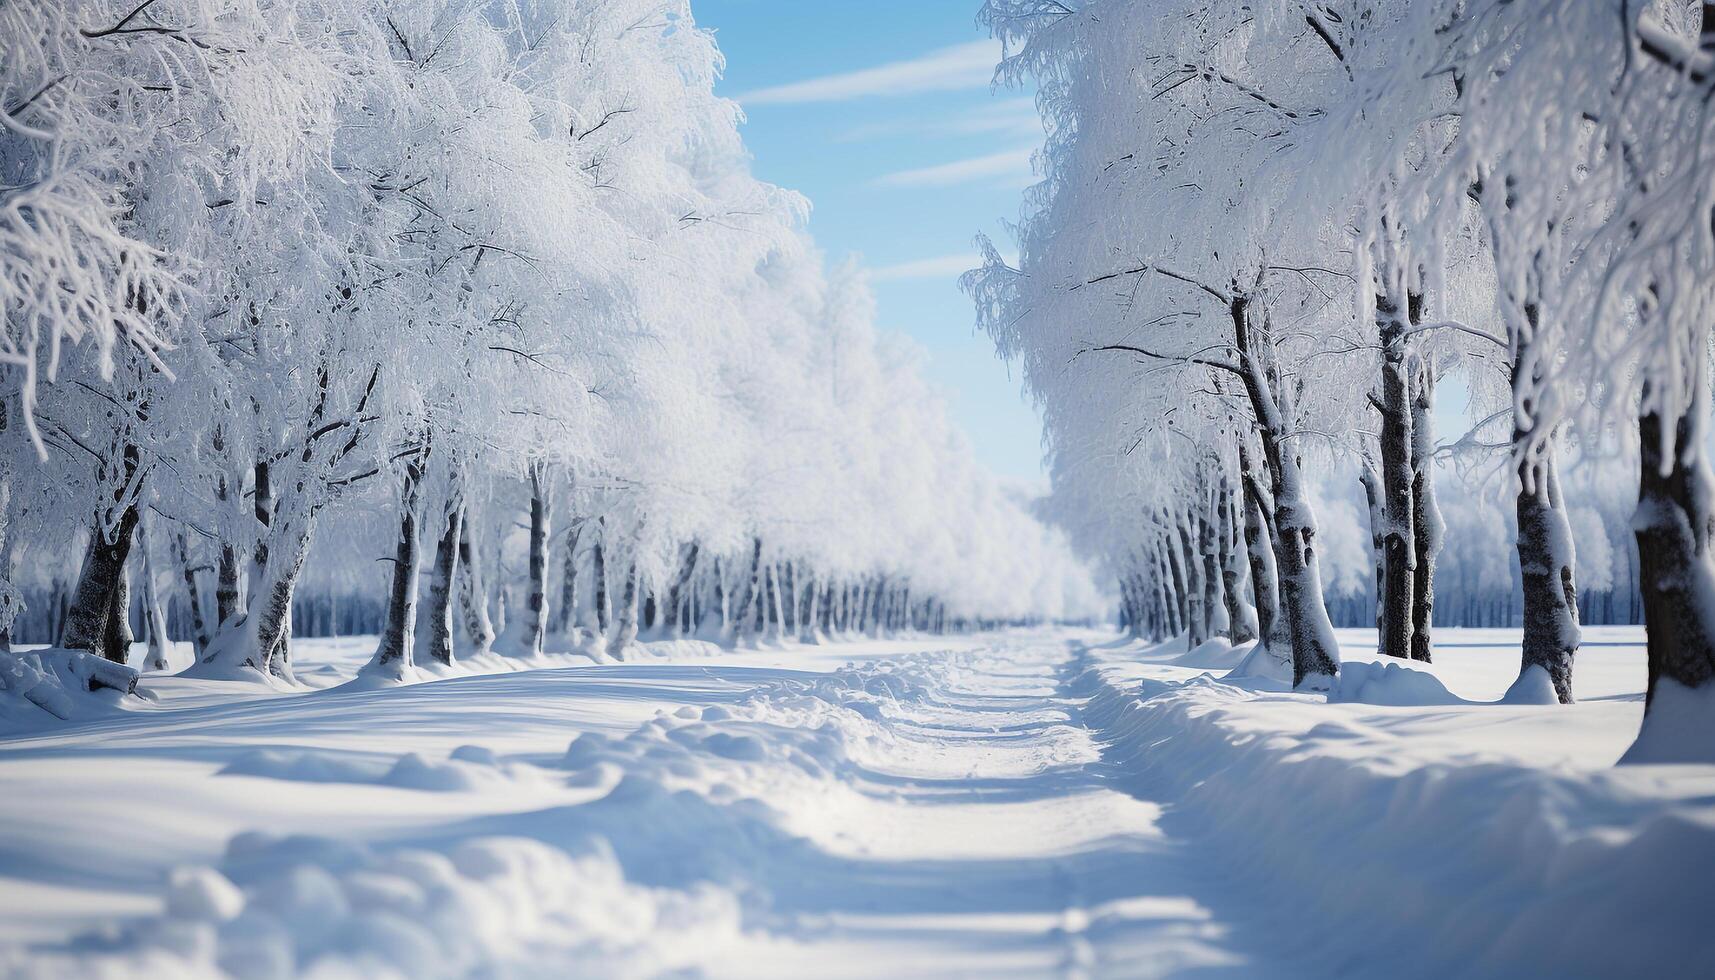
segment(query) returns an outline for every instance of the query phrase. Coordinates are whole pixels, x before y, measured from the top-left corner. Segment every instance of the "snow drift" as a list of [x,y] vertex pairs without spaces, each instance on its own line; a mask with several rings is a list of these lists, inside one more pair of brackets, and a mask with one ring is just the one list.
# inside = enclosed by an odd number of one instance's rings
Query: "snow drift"
[[35,727],[45,722],[84,719],[117,711],[123,698],[136,695],[139,673],[134,669],[79,650],[44,649],[23,653],[0,653],[0,729],[12,730]]
[[[1285,702],[1314,703],[1314,696],[1259,692],[1203,674],[1185,681],[1129,681],[1125,669],[1088,660],[1077,686],[1090,698],[1083,718],[1108,738],[1106,753],[1140,795],[1177,800],[1185,830],[1217,837],[1230,864],[1267,897],[1291,881],[1291,906],[1277,905],[1273,914],[1324,927],[1300,929],[1302,948],[1292,951],[1337,972],[1372,975],[1385,964],[1392,975],[1680,976],[1693,964],[1715,961],[1715,941],[1704,924],[1715,886],[1701,869],[1715,867],[1715,812],[1669,770],[1537,768],[1495,755],[1458,757],[1334,716],[1297,735],[1277,726]],[[1388,705],[1458,703],[1429,673],[1396,666],[1348,662],[1340,693]],[[1348,935],[1333,942],[1331,928]]]

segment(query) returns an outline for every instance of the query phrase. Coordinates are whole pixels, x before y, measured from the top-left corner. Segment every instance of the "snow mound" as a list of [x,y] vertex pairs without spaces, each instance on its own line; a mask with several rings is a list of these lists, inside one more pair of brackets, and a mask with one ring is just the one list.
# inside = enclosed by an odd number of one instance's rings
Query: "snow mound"
[[[1111,668],[1092,666],[1077,681],[1091,695],[1083,719],[1103,736],[1104,754],[1147,797],[1177,799],[1180,832],[1219,839],[1228,872],[1266,882],[1298,882],[1292,907],[1276,910],[1288,929],[1315,920],[1364,936],[1361,950],[1324,965],[1329,974],[1433,977],[1469,973],[1476,962],[1486,976],[1681,976],[1715,956],[1715,941],[1704,921],[1715,896],[1715,880],[1692,869],[1715,867],[1715,807],[1665,795],[1648,770],[1561,771],[1470,755],[1458,757],[1361,725],[1331,720],[1299,733],[1269,727],[1292,707],[1319,708],[1320,697],[1294,693],[1260,694],[1210,680],[1146,685],[1141,699]],[[1399,700],[1442,696],[1410,667],[1348,663],[1345,670],[1366,696]],[[1415,950],[1410,970],[1398,970],[1400,950]]]
[[128,697],[137,702],[138,671],[83,651],[51,648],[21,653],[0,653],[0,729],[23,730],[59,722],[97,717],[119,712]]
[[1233,646],[1225,637],[1213,637],[1174,658],[1174,663],[1181,666],[1214,669],[1225,669],[1235,667],[1246,660],[1251,647],[1246,645]]
[[621,739],[586,731],[572,740],[559,762],[560,769],[583,774],[607,765],[631,775],[648,774],[701,784],[732,781],[716,770],[739,770],[748,773],[786,768],[816,779],[831,778],[858,768],[857,756],[873,753],[872,743],[888,743],[893,737],[876,721],[885,707],[899,703],[894,694],[907,686],[887,671],[882,678],[865,678],[855,671],[843,678],[808,681],[790,680],[764,683],[736,704],[704,707],[688,706],[659,714]]
[[1554,688],[1552,679],[1547,670],[1539,665],[1531,665],[1524,670],[1508,689],[1500,700],[1500,703],[1514,705],[1559,705],[1558,696]]
[[393,759],[371,755],[312,750],[290,750],[259,749],[243,753],[219,770],[220,774],[258,777],[298,782],[371,784],[426,791],[453,792],[489,789],[527,776],[522,766],[500,764],[491,751],[478,746],[460,746],[446,761],[432,761],[416,753],[406,753]]
[[1290,650],[1278,654],[1260,642],[1251,645],[1243,657],[1226,675],[1229,679],[1248,678],[1275,682],[1290,686],[1293,673],[1293,667]]
[[1652,697],[1652,708],[1645,716],[1638,738],[1619,761],[1623,764],[1715,763],[1715,682],[1694,689],[1667,677],[1662,677],[1656,683]]
[[[706,884],[682,890],[649,888],[628,882],[611,849],[598,842],[574,854],[539,841],[511,836],[467,839],[448,850],[402,849],[378,855],[356,847],[340,853],[305,837],[247,841],[240,850],[269,850],[274,860],[258,865],[240,860],[222,868],[196,867],[176,870],[167,886],[167,913],[55,948],[0,954],[0,973],[16,978],[147,977],[291,977],[646,976],[685,969],[715,950],[733,945],[741,936],[739,903],[731,892]],[[650,941],[666,932],[683,940],[671,944]]]
[[1341,668],[1336,687],[1329,695],[1329,702],[1358,703],[1399,707],[1452,705],[1470,703],[1450,692],[1436,675],[1427,670],[1396,661],[1384,662],[1347,661]]

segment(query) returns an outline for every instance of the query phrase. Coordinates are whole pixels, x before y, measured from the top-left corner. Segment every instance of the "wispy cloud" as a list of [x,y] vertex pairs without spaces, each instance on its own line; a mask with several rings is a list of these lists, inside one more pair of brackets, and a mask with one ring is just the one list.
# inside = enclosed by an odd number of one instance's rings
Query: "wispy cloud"
[[816,78],[760,89],[738,96],[738,101],[747,105],[829,102],[876,96],[895,96],[926,92],[981,88],[989,83],[1001,53],[999,41],[987,40],[966,43],[933,51],[917,58],[890,63],[866,69]]
[[921,168],[890,173],[874,179],[873,183],[880,186],[897,187],[940,187],[961,185],[990,178],[1005,178],[1006,183],[1027,183],[1031,175],[1030,163],[1033,147],[1027,147]]
[[903,137],[988,135],[995,134],[1041,139],[1043,132],[1042,124],[1033,99],[1027,97],[996,100],[950,117],[900,119],[856,126],[835,137],[839,142],[854,142]]
[[[871,280],[877,282],[926,279],[952,278],[983,265],[983,258],[974,252],[944,255],[875,268],[870,273]],[[1016,259],[1009,256],[1005,258],[1011,264],[1016,265]]]

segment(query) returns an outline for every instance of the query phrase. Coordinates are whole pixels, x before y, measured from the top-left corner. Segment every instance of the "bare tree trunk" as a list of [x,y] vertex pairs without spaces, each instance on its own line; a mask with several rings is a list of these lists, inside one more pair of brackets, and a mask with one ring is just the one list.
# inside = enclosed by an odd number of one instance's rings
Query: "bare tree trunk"
[[[240,602],[240,562],[236,547],[231,541],[223,540],[220,545],[216,565],[216,621],[214,625],[217,630],[227,625],[229,620],[243,612]],[[223,507],[230,500],[231,490],[229,476],[231,461],[227,456],[223,425],[215,425],[211,437],[211,444],[215,458],[217,471],[216,498]]]
[[254,617],[255,648],[265,657],[265,669],[273,675],[289,682],[295,682],[290,660],[290,641],[292,626],[292,602],[296,584],[308,556],[312,541],[314,517],[310,515],[286,540],[288,546],[284,555],[275,553],[265,569],[252,562],[251,582],[257,587],[251,598],[251,607],[245,618],[247,623]]
[[143,579],[143,618],[147,645],[143,666],[145,670],[158,671],[169,669],[168,651],[170,643],[167,633],[165,614],[157,586],[153,565],[147,525],[143,524],[139,529],[141,560],[141,572]]
[[191,623],[193,644],[196,658],[200,659],[206,650],[211,638],[203,610],[203,604],[195,570],[191,563],[187,539],[182,532],[175,535],[175,557],[180,567],[186,588],[188,608]]
[[1340,669],[1339,650],[1323,599],[1318,560],[1314,547],[1317,523],[1304,486],[1299,459],[1292,441],[1294,409],[1291,389],[1282,385],[1274,367],[1272,341],[1266,320],[1260,324],[1251,323],[1251,298],[1242,295],[1233,301],[1232,312],[1243,377],[1258,425],[1258,433],[1272,482],[1274,510],[1273,524],[1282,609],[1289,627],[1294,659],[1294,687],[1312,690],[1331,690]]
[[[279,608],[271,608],[265,622],[267,629],[262,641],[257,648],[267,671],[283,679],[291,679],[290,658],[290,639],[292,631],[292,595],[301,565],[301,558],[298,567],[291,570],[290,578],[284,581],[284,594],[269,597],[270,606],[279,602]],[[254,465],[253,510],[255,519],[264,532],[253,553],[251,581],[252,588],[258,588],[263,579],[259,571],[270,566],[270,552],[275,534],[276,505],[270,464],[260,452]],[[306,540],[305,546],[306,558],[308,545]]]
[[[1572,667],[1580,644],[1575,577],[1575,551],[1569,520],[1559,493],[1556,465],[1556,433],[1536,433],[1532,425],[1536,407],[1528,394],[1536,378],[1527,375],[1528,338],[1520,338],[1511,367],[1511,380],[1519,410],[1515,415],[1512,439],[1514,457],[1518,462],[1519,491],[1516,499],[1517,547],[1523,602],[1520,676],[1508,692],[1509,698],[1523,696],[1535,667],[1546,673],[1559,703],[1572,704]],[[1640,418],[1640,434],[1645,436],[1638,511],[1634,523],[1641,560],[1646,538],[1654,544],[1664,541],[1645,528],[1649,519],[1665,512],[1659,509],[1660,494],[1670,488],[1654,481],[1660,476],[1661,451],[1659,418],[1650,415]],[[1652,666],[1656,649],[1656,621],[1648,617],[1646,588],[1646,617]],[[1533,303],[1524,309],[1532,334],[1538,325],[1539,310]]]
[[420,557],[418,522],[425,464],[424,453],[417,453],[406,462],[400,497],[400,515],[385,623],[377,650],[363,673],[401,681],[412,673],[417,609],[417,579]]
[[638,600],[639,570],[635,558],[627,559],[627,570],[616,618],[616,628],[608,643],[608,654],[621,660],[625,650],[635,642],[638,631]]
[[1219,542],[1222,555],[1221,572],[1229,624],[1229,638],[1235,645],[1250,642],[1258,638],[1257,612],[1245,602],[1244,587],[1248,570],[1247,558],[1238,546],[1241,539],[1234,510],[1236,505],[1228,477],[1223,474],[1218,489]]
[[522,636],[523,653],[537,658],[543,654],[548,625],[547,581],[548,542],[550,532],[551,504],[546,468],[543,464],[533,464],[530,469],[531,491],[531,519],[528,544],[529,592]]
[[597,539],[591,549],[594,612],[598,634],[604,636],[608,633],[611,615],[607,577],[605,530],[605,518],[597,518]]
[[1433,463],[1434,445],[1433,412],[1435,379],[1430,365],[1422,362],[1414,373],[1415,381],[1412,405],[1412,461],[1414,480],[1412,488],[1414,549],[1415,568],[1413,574],[1411,658],[1430,663],[1432,656],[1432,629],[1436,561],[1441,548],[1444,526],[1435,497]]
[[1520,488],[1516,501],[1518,556],[1524,604],[1520,676],[1509,696],[1528,681],[1532,667],[1543,669],[1559,703],[1572,704],[1572,667],[1580,641],[1574,576],[1575,554],[1570,525],[1564,507],[1559,505],[1552,442],[1541,447],[1539,458],[1526,458],[1519,466]]
[[[1709,685],[1715,681],[1715,563],[1710,552],[1713,492],[1703,422],[1708,406],[1707,382],[1699,362],[1694,378],[1695,394],[1690,412],[1674,420],[1672,436],[1664,431],[1664,419],[1653,410],[1640,417],[1641,470],[1638,507],[1633,520],[1640,562],[1640,580],[1647,633],[1648,683],[1645,714],[1639,736],[1621,762],[1715,762],[1715,744],[1689,735],[1708,731]],[[1646,386],[1643,403],[1649,406],[1651,393]]]
[[1359,477],[1365,491],[1368,510],[1373,562],[1373,586],[1375,602],[1375,622],[1379,644],[1385,618],[1384,613],[1386,590],[1386,548],[1385,541],[1387,526],[1385,497],[1381,485],[1380,475],[1374,460],[1366,449],[1360,468]]
[[558,631],[569,636],[577,624],[577,566],[578,548],[582,531],[582,523],[573,521],[568,528],[563,565],[561,599],[557,613]]
[[821,605],[819,584],[814,574],[805,574],[804,595],[798,625],[798,635],[801,642],[815,643],[820,629],[819,614]]
[[127,616],[129,594],[125,571],[138,518],[136,507],[128,507],[121,515],[112,541],[107,540],[101,527],[93,526],[83,566],[66,619],[59,646],[94,653],[116,663],[126,663],[132,638]]
[[496,633],[489,617],[486,585],[482,579],[477,550],[473,544],[469,511],[462,501],[458,507],[458,532],[459,604],[460,635],[465,646],[462,652],[466,655],[480,655],[489,651]]
[[1131,573],[1118,575],[1118,582],[1122,601],[1121,608],[1124,619],[1123,624],[1128,635],[1134,638],[1142,638],[1145,630],[1139,576]]
[[743,597],[736,612],[738,619],[738,640],[747,643],[754,642],[758,631],[762,608],[761,598],[763,569],[761,560],[762,544],[760,537],[755,537],[753,541],[752,557],[745,583]]
[[237,550],[232,544],[223,542],[220,547],[216,571],[216,616],[219,624],[223,624],[235,616],[243,613],[244,609],[240,601],[240,562]]
[[1179,618],[1179,608],[1163,535],[1159,534],[1152,535],[1151,550],[1151,559],[1163,616],[1163,635],[1157,639],[1165,640],[1178,635],[1183,628]]
[[1207,512],[1209,496],[1205,487],[1194,516],[1196,524],[1204,587],[1204,609],[1207,622],[1207,637],[1212,638],[1229,633],[1231,625],[1225,606],[1223,581],[1220,556],[1222,550],[1217,543],[1214,525]]
[[1404,313],[1390,297],[1380,296],[1376,299],[1382,345],[1384,349],[1378,406],[1381,416],[1380,447],[1385,519],[1383,541],[1385,571],[1378,653],[1409,660],[1412,647],[1412,608],[1414,592],[1415,538],[1411,524],[1413,512],[1412,421],[1409,375],[1403,333],[1405,325]]
[[725,584],[726,569],[717,555],[713,562],[711,581],[714,595],[713,600],[719,614],[721,635],[725,636],[731,626],[730,604],[731,598]]
[[681,635],[681,604],[689,600],[690,594],[688,587],[697,568],[697,561],[700,549],[698,543],[693,541],[685,547],[678,572],[670,586],[667,601],[667,610],[672,622],[674,635]]
[[1187,643],[1188,649],[1199,646],[1208,640],[1208,619],[1205,607],[1206,594],[1203,576],[1203,566],[1192,543],[1191,533],[1187,526],[1191,518],[1175,516],[1175,528],[1180,552],[1186,573],[1186,599],[1189,628]]
[[443,517],[443,531],[437,542],[424,610],[419,622],[421,626],[414,655],[418,662],[450,667],[455,663],[453,628],[454,583],[462,522],[462,510],[454,500],[447,503]]
[[769,639],[778,639],[780,635],[782,611],[780,599],[780,583],[778,566],[771,563],[764,568],[764,589],[763,598],[764,608],[762,618],[765,625],[763,632]]
[[1290,638],[1279,604],[1276,550],[1266,517],[1272,509],[1262,490],[1255,474],[1251,472],[1247,452],[1241,447],[1242,478],[1245,484],[1245,529],[1246,549],[1251,571],[1252,588],[1257,612],[1259,640],[1270,653],[1283,662],[1291,657]]

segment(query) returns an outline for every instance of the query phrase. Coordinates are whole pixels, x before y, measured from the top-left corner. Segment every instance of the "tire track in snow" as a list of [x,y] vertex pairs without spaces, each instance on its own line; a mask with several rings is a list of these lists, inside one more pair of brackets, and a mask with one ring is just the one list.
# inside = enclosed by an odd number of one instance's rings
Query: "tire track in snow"
[[[900,776],[885,815],[865,806],[835,816],[844,835],[859,840],[870,860],[933,860],[942,900],[926,913],[866,916],[839,921],[837,942],[913,972],[1058,975],[1068,977],[1169,975],[1184,969],[1236,969],[1245,961],[1224,942],[1228,931],[1190,893],[1194,862],[1155,826],[1160,807],[1115,788],[1095,736],[1083,725],[1078,647],[1053,636],[1003,639],[986,648],[949,659],[926,697],[899,703],[887,726],[896,737],[890,753],[867,761],[871,777]],[[1254,976],[1255,962],[1240,971]]]

